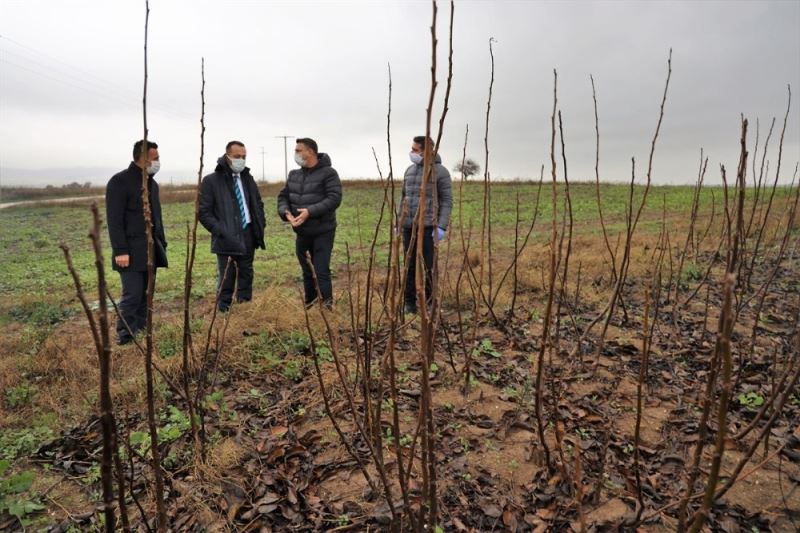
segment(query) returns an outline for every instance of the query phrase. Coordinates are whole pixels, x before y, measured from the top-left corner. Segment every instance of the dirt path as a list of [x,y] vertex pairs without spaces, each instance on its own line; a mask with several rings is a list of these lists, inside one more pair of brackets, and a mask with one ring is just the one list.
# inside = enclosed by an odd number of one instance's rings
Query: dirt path
[[85,200],[100,199],[105,196],[100,195],[95,195],[91,196],[76,196],[59,198],[41,199],[27,200],[10,202],[0,203],[0,209],[20,206],[56,203],[67,203],[75,201]]

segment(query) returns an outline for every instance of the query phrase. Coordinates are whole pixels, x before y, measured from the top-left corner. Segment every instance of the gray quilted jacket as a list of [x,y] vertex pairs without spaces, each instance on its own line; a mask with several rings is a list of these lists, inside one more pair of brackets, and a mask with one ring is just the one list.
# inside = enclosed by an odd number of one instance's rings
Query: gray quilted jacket
[[[451,176],[447,168],[442,165],[440,156],[436,154],[435,163],[426,189],[425,226],[430,227],[436,226],[447,229],[453,203]],[[397,215],[402,218],[403,227],[411,228],[416,217],[419,206],[420,194],[423,178],[423,164],[413,164],[405,170],[401,201]],[[438,208],[434,220],[434,184],[436,188]],[[408,204],[407,210],[403,216],[404,202]]]

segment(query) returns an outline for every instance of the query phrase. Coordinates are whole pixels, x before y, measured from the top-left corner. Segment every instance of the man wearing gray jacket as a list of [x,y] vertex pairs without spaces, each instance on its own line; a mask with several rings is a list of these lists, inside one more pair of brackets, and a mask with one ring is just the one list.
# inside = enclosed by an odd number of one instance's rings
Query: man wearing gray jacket
[[[417,308],[415,275],[416,277],[416,241],[417,217],[420,201],[424,169],[423,165],[426,140],[432,153],[434,141],[424,136],[414,137],[409,156],[413,164],[405,171],[399,215],[403,232],[403,240],[408,270],[404,296],[406,313],[417,313]],[[437,153],[425,191],[423,255],[426,300],[430,300],[434,257],[434,243],[444,239],[453,205],[451,177],[446,167],[442,165],[440,157]]]

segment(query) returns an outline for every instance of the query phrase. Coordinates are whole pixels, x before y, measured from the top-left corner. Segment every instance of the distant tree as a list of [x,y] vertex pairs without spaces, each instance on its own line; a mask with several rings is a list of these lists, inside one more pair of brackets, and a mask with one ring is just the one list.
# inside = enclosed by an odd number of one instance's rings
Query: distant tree
[[468,180],[472,176],[477,175],[480,171],[480,165],[476,162],[470,158],[467,158],[461,162],[457,163],[453,170],[455,172],[463,174],[465,180]]

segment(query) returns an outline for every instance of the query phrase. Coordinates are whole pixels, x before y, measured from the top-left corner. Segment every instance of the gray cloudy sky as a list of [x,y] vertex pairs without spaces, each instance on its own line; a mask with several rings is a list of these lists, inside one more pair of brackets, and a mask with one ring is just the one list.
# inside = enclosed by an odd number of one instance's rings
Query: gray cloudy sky
[[[450,169],[460,159],[465,126],[471,126],[468,153],[483,165],[484,119],[490,67],[488,39],[495,37],[495,85],[490,127],[490,168],[493,178],[538,177],[540,165],[549,161],[553,68],[559,71],[559,103],[564,122],[571,179],[594,178],[594,121],[589,74],[597,83],[601,137],[601,179],[618,181],[630,178],[630,156],[637,158],[637,175],[643,178],[666,73],[668,50],[673,48],[673,73],[652,176],[657,183],[686,183],[695,180],[701,146],[709,157],[709,181],[718,181],[718,163],[736,168],[740,113],[752,120],[750,146],[755,139],[755,119],[760,118],[762,144],[772,117],[778,117],[768,157],[774,167],[789,83],[796,93],[784,144],[782,181],[790,181],[800,151],[800,1],[589,2],[487,1],[456,2],[453,87],[440,154]],[[283,146],[277,135],[313,136],[344,178],[377,176],[371,150],[374,145],[386,173],[385,125],[388,62],[393,74],[392,141],[396,175],[406,166],[409,138],[423,131],[430,76],[430,3],[422,1],[317,2],[151,0],[149,111],[150,137],[159,143],[162,157],[161,183],[195,179],[199,160],[200,57],[206,60],[206,168],[211,166],[230,138],[245,141],[254,176],[261,177],[261,146],[265,148],[266,177],[274,180],[283,177]],[[129,162],[132,142],[142,134],[141,102],[144,1],[0,0],[0,180],[3,185],[61,183],[74,180],[101,183]],[[448,4],[440,4],[440,82],[445,79]]]

